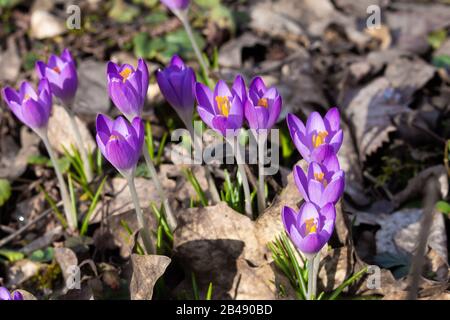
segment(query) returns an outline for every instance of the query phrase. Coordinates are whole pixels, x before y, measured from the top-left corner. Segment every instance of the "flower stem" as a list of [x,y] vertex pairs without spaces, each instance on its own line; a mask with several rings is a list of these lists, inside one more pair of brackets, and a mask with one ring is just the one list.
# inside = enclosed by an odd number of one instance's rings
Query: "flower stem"
[[249,185],[247,176],[245,170],[244,162],[242,160],[242,156],[240,151],[239,142],[237,144],[235,148],[234,140],[230,139],[230,140],[226,139],[227,143],[231,145],[238,166],[238,170],[241,177],[244,191],[245,205],[245,212],[247,216],[251,219],[253,218],[251,201],[251,197]]
[[245,201],[245,211],[247,216],[251,219],[253,218],[252,213],[251,198],[249,185],[244,165],[239,163],[238,164],[238,169],[241,176],[243,185]]
[[151,235],[150,237],[149,229],[144,219],[141,206],[140,205],[134,182],[134,169],[132,172],[124,175],[126,177],[130,192],[135,208],[138,224],[141,232],[141,236],[144,246],[145,250],[147,254],[153,254],[156,252],[151,240]]
[[258,143],[258,189],[257,191],[258,209],[260,215],[264,210],[265,208],[265,193],[264,172],[264,164],[263,153],[261,149],[263,149]]
[[[204,166],[205,170],[205,174],[208,184],[212,199],[214,203],[219,203],[220,201],[220,197],[210,169],[207,165]],[[192,121],[185,121],[185,125],[189,132],[194,145],[194,157],[195,155],[195,150],[201,150],[201,142],[199,144],[198,140],[200,139],[200,141],[201,141],[201,137],[196,133],[193,126],[192,125]]]
[[148,149],[146,144],[144,143],[143,147],[144,149],[143,151],[145,160],[154,184],[157,190],[159,196],[164,207],[166,216],[167,222],[172,232],[177,228],[177,222],[174,216],[167,198],[164,193],[161,183],[157,174],[156,169],[152,160],[150,157]]
[[[188,11],[186,10],[182,11],[176,10],[174,12],[175,14],[179,19],[181,21],[190,41],[203,72],[206,78],[208,77],[209,73],[209,69],[207,64],[203,57],[201,52],[195,39],[193,33],[188,17]],[[207,80],[209,83],[208,79]]]
[[79,151],[82,159],[87,181],[89,184],[93,179],[93,171],[91,161],[89,161],[88,154],[82,139],[78,124],[76,123],[76,119],[75,115],[72,110],[72,105],[65,105],[65,108],[68,112],[71,125],[77,145]]
[[70,230],[75,231],[77,228],[77,217],[72,205],[70,199],[66,184],[59,166],[58,161],[50,144],[47,133],[37,133],[43,141],[52,162],[58,181],[61,196],[63,203],[64,210],[66,219]]
[[315,293],[316,287],[317,275],[314,261],[315,261],[317,255],[307,257],[308,280],[308,287],[307,300],[313,300],[316,295],[316,291]]

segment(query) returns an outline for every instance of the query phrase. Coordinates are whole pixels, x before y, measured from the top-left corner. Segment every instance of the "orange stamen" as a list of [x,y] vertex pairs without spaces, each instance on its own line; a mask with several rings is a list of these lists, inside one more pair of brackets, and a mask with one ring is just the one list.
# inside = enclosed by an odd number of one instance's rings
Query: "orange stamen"
[[268,108],[268,102],[267,98],[262,98],[258,100],[258,104],[256,105],[263,107]]
[[218,96],[215,98],[216,100],[219,111],[223,116],[228,117],[231,106],[228,97],[224,96]]
[[311,233],[316,233],[317,231],[317,225],[314,220],[315,219],[311,218],[306,220],[305,219],[305,223],[306,235],[309,235]]
[[313,135],[312,138],[312,142],[314,147],[316,148],[323,144],[325,142],[325,138],[328,136],[328,132],[326,131],[322,131],[317,134],[318,135]]
[[132,73],[132,70],[130,68],[126,68],[120,72],[120,74],[122,77],[123,78],[123,82],[125,82]]

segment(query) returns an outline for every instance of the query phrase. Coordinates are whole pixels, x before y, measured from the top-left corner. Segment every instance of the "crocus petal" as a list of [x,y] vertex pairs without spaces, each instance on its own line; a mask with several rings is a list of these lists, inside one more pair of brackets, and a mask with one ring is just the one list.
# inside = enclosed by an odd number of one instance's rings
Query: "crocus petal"
[[289,234],[290,232],[291,226],[296,226],[296,223],[298,214],[291,208],[287,206],[285,206],[282,208],[281,215],[282,219],[285,229]]
[[333,149],[336,154],[339,150],[342,144],[343,140],[343,131],[341,130],[335,133],[335,134],[331,139],[329,143],[333,148]]
[[318,174],[325,173],[323,169],[319,163],[314,161],[313,161],[309,164],[307,173],[308,175],[307,179],[310,180],[315,179],[315,175]]
[[62,60],[68,63],[72,63],[75,64],[75,61],[72,56],[70,52],[66,47],[61,54],[61,56]]
[[184,76],[181,91],[181,97],[182,105],[184,109],[189,109],[192,113],[194,105],[194,99],[195,101],[194,94],[196,77],[194,72],[191,68],[187,68],[184,72],[183,70]]
[[250,84],[249,89],[251,91],[255,91],[260,96],[258,97],[262,97],[267,90],[267,88],[264,82],[261,77],[257,76],[258,77],[253,78]]
[[220,115],[216,115],[212,120],[212,129],[216,130],[216,131],[224,136],[226,136],[226,132],[228,128],[229,129],[227,124],[228,120],[225,116]]
[[143,59],[141,57],[138,61],[137,70],[139,70],[141,74],[141,92],[140,90],[141,95],[143,98],[146,97],[148,89],[149,83],[149,73],[147,65]]
[[323,159],[322,164],[326,167],[328,171],[333,172],[340,170],[340,167],[338,157],[333,152]]
[[244,79],[243,78],[241,75],[237,75],[233,83],[232,89],[233,93],[237,95],[241,100],[241,102],[244,104],[246,102],[247,98],[247,93]]
[[294,244],[298,249],[298,250],[302,251],[303,246],[304,238],[300,233],[296,226],[295,225],[291,225],[289,231],[288,229],[288,234],[290,238]]
[[136,133],[135,146],[135,148],[137,151],[142,149],[143,144],[145,136],[145,131],[142,119],[139,117],[135,117],[132,122],[131,124],[134,129]]
[[297,131],[301,133],[305,136],[306,134],[306,128],[302,121],[297,117],[293,114],[289,113],[287,116],[287,124],[292,138],[293,136],[293,134],[297,132]]
[[163,71],[157,71],[156,76],[157,82],[161,92],[166,100],[167,100],[172,107],[176,109],[181,107],[182,104],[177,95],[175,90]]
[[302,252],[306,254],[315,254],[320,251],[323,246],[324,246],[326,242],[324,242],[322,238],[316,233],[312,233],[303,238],[303,239],[298,245],[298,249]]
[[170,62],[170,66],[174,66],[180,69],[184,69],[185,67],[184,61],[177,55],[173,55]]
[[207,110],[211,113],[216,114],[218,110],[214,107],[213,94],[211,90],[205,85],[201,83],[197,83],[195,89],[196,97],[198,105],[201,106]]
[[335,107],[332,107],[326,114],[324,118],[324,122],[327,130],[329,132],[335,132],[339,130],[340,124],[340,116],[339,109]]
[[238,96],[234,96],[231,102],[231,106],[229,112],[229,116],[237,116],[243,118],[244,113],[243,106],[243,105],[239,97]]
[[278,96],[274,101],[271,106],[269,110],[269,117],[267,123],[267,128],[269,129],[273,127],[277,121],[279,117],[281,110],[282,104],[282,100],[281,96]]
[[[101,114],[99,114],[96,119],[96,129],[97,133],[102,133],[108,136],[108,138],[111,134],[113,126],[113,122],[108,116]],[[107,141],[104,141],[105,145]]]
[[297,227],[300,231],[301,226],[305,224],[305,221],[310,219],[319,220],[319,213],[316,207],[313,203],[309,202],[305,202],[301,207],[299,211],[299,216],[297,220]]
[[136,155],[136,151],[130,146],[126,140],[118,138],[120,139],[114,139],[109,141],[106,145],[105,151],[106,151],[105,156],[110,163],[119,170],[125,171],[131,169],[136,165],[138,158]]
[[293,171],[294,179],[294,180],[299,191],[305,200],[305,201],[309,202],[308,191],[307,193],[308,187],[308,181],[306,176],[303,170],[300,166],[295,166]]
[[309,180],[308,183],[308,193],[310,201],[315,204],[319,206],[323,205],[322,204],[322,194],[324,191],[324,187],[322,183],[318,181],[314,180]]
[[110,97],[117,108],[124,114],[128,117],[132,117],[140,115],[141,108],[139,99],[137,98],[138,92],[128,83],[122,83],[122,81],[118,79],[113,78],[109,84],[108,88]]
[[321,200],[320,204],[321,206],[327,203],[336,203],[339,198],[342,194],[344,189],[344,182],[343,178],[337,178],[336,180],[332,180],[325,188],[321,196]]
[[[229,97],[229,99],[232,95],[232,94],[224,80],[219,80],[216,85],[214,91],[214,97],[219,97],[217,96],[225,97]],[[217,101],[214,101],[214,103],[216,110],[218,110],[217,105]]]
[[12,298],[12,300],[24,300],[23,297],[22,293],[21,293],[18,291],[14,291]]
[[324,144],[314,149],[311,154],[310,161],[315,161],[321,163],[322,163],[324,159],[328,157],[332,154],[334,154],[334,150],[331,146],[327,144]]
[[205,108],[203,106],[199,105],[197,108],[198,113],[203,122],[210,128],[214,128],[213,127],[212,121],[215,115]]
[[35,64],[35,70],[37,74],[40,79],[46,77],[46,71],[45,73],[46,68],[46,64],[42,61],[37,61]]
[[107,74],[117,74],[119,73],[118,69],[118,65],[111,61],[110,60],[107,64]]
[[4,287],[0,287],[0,300],[11,300],[11,297],[9,291]]
[[190,4],[190,0],[161,0],[162,3],[172,10],[182,10],[186,9],[189,5]]
[[312,112],[308,118],[306,125],[306,129],[307,135],[309,135],[313,133],[316,133],[326,131],[325,125],[322,118],[318,112]]
[[21,101],[24,100],[25,96],[27,96],[32,99],[34,100],[38,100],[38,97],[35,90],[32,87],[27,81],[23,81],[25,82],[22,82],[19,91],[19,96]]
[[28,99],[27,101],[23,102],[22,109],[22,118],[23,122],[31,128],[34,129],[42,128],[46,126],[48,122],[49,116],[48,112],[37,102],[32,99]]

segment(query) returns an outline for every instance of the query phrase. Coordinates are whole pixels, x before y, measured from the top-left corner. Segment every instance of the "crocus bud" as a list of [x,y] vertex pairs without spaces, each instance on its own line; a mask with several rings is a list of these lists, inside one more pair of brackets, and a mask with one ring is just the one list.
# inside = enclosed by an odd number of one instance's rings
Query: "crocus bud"
[[161,2],[171,10],[174,11],[179,10],[183,10],[187,9],[190,4],[190,0],[161,0]]
[[[223,80],[219,80],[214,89],[214,93],[206,86],[200,83],[196,83],[196,97],[198,105],[198,112],[202,120],[212,129],[225,136],[228,129],[234,131],[241,128],[243,123],[243,106],[242,101],[235,89],[231,91]],[[239,74],[235,79],[233,87],[234,87],[243,80]]]
[[158,85],[164,97],[175,110],[179,116],[185,123],[192,122],[192,117],[195,100],[194,96],[196,79],[195,74],[192,68],[186,66],[180,56],[174,55],[171,60],[169,66],[163,70],[157,71],[156,77]]
[[11,295],[8,289],[4,287],[0,287],[0,300],[24,300],[23,297],[23,296],[20,292],[16,291]]
[[306,202],[301,207],[298,213],[286,206],[282,208],[282,219],[285,229],[293,243],[300,251],[308,256],[314,255],[320,251],[323,246],[327,243],[331,236],[334,228],[336,214],[334,205],[329,203],[320,209],[310,202]]
[[124,64],[120,66],[110,61],[107,66],[107,73],[108,89],[109,95],[115,105],[130,121],[135,117],[140,116],[145,102],[149,83],[149,74],[147,66],[143,59],[139,59],[138,64],[136,69],[132,66],[128,64]]
[[308,162],[313,161],[317,161],[317,157],[322,157],[328,146],[332,147],[334,153],[337,153],[343,141],[343,133],[341,128],[340,130],[340,119],[339,110],[336,108],[332,108],[327,113],[323,119],[318,112],[311,113],[307,120],[306,127],[294,114],[288,114],[287,118],[287,122],[291,137],[296,147],[304,159]]
[[123,174],[131,173],[135,167],[140,157],[144,139],[144,127],[141,118],[135,117],[131,123],[120,115],[116,120],[112,120],[103,114],[97,115],[96,126],[97,133],[96,138],[98,146],[104,156],[117,170]]
[[330,203],[335,204],[341,196],[344,190],[344,171],[340,170],[338,159],[336,155],[332,153],[321,162],[312,162],[308,164],[307,177],[300,166],[294,166],[294,179],[298,189],[301,194],[306,201],[314,203],[319,207],[323,207],[325,204]]
[[256,76],[252,81],[249,87],[248,99],[245,104],[245,116],[251,129],[271,129],[278,119],[281,109],[282,103],[282,99],[275,87],[267,88],[262,78]]
[[35,131],[46,129],[52,108],[52,95],[49,82],[44,77],[39,83],[37,92],[33,89],[29,83],[25,81],[22,83],[18,92],[9,87],[4,88],[3,93],[3,98],[7,105],[20,121]]
[[78,84],[77,72],[75,63],[68,49],[64,49],[61,56],[51,55],[47,64],[41,61],[36,61],[36,71],[40,79],[47,78],[49,82],[53,94],[60,99],[65,105],[71,105],[75,96],[77,90]]

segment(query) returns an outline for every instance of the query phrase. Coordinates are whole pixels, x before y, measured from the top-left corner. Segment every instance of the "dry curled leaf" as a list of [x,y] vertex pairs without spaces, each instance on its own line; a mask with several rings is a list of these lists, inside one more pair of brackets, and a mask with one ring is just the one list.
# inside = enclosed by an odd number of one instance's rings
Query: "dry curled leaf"
[[170,263],[171,259],[165,256],[155,255],[143,255],[131,254],[131,261],[133,272],[130,285],[130,292],[131,300],[151,300],[155,283],[164,273],[167,267]]

